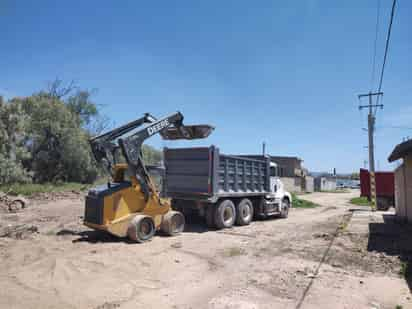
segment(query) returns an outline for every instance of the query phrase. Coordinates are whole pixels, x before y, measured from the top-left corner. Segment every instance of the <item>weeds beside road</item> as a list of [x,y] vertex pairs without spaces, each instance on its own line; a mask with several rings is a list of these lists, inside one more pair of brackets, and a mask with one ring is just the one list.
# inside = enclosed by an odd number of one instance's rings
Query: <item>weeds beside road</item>
[[29,197],[36,194],[43,193],[58,193],[62,192],[75,191],[79,192],[82,191],[86,191],[91,188],[100,185],[107,183],[107,178],[101,177],[94,182],[90,184],[84,183],[68,182],[46,183],[39,184],[33,183],[20,183],[6,184],[0,185],[0,191],[12,195],[23,195]]
[[370,201],[365,197],[355,197],[351,199],[350,198],[350,203],[359,206],[372,206],[372,202]]
[[31,195],[39,193],[61,192],[66,191],[83,191],[88,189],[92,185],[77,183],[67,183],[55,184],[51,183],[41,184],[34,184],[31,183],[27,184],[18,184],[0,185],[0,191],[12,195],[22,195],[30,197]]
[[292,207],[295,208],[314,208],[319,206],[319,205],[303,198],[303,199],[299,196],[295,194],[292,194]]

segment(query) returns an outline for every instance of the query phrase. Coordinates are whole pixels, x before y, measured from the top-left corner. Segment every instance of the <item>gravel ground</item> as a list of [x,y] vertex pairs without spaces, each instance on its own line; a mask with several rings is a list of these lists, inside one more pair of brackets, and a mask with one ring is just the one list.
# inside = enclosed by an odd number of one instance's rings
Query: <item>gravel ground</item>
[[99,232],[89,230],[80,223],[83,210],[83,197],[76,194],[53,198],[36,199],[29,208],[16,214],[0,214],[0,260],[0,308],[82,308],[102,309],[117,308],[214,308],[218,309],[269,308],[393,308],[400,304],[405,308],[412,308],[411,295],[406,281],[399,275],[401,265],[397,256],[369,250],[369,233],[353,233],[347,230],[352,216],[348,200],[360,193],[353,191],[349,193],[313,193],[303,197],[322,206],[311,209],[292,209],[288,219],[274,219],[254,222],[248,226],[219,231],[208,231],[203,222],[191,222],[182,235],[175,237],[155,236],[151,242],[143,244],[132,244]]

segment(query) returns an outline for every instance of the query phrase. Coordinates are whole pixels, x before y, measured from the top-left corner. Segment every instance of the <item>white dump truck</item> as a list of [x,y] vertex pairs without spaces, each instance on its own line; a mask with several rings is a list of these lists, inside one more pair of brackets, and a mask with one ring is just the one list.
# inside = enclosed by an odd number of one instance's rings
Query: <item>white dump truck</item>
[[186,215],[195,212],[206,218],[207,226],[219,229],[231,227],[235,224],[240,225],[248,225],[255,218],[263,218],[275,215],[287,219],[289,210],[292,205],[292,199],[291,194],[285,191],[282,183],[277,174],[277,165],[270,161],[269,157],[263,156],[252,157],[221,154],[216,146],[209,147],[164,149],[165,177],[164,190],[166,196],[172,199],[172,207]]

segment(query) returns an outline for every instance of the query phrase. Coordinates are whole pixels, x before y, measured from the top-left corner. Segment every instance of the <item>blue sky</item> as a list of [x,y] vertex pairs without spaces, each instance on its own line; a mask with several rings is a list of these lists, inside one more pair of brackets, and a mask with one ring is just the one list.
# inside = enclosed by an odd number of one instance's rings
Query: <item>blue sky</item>
[[[67,81],[74,80],[83,88],[99,89],[93,100],[103,105],[102,111],[120,125],[147,112],[160,116],[179,110],[184,114],[186,123],[208,123],[217,127],[208,139],[195,142],[162,142],[158,137],[148,142],[156,146],[218,145],[224,153],[260,153],[262,140],[266,142],[270,154],[300,156],[310,170],[348,172],[359,169],[367,157],[367,134],[360,129],[366,126],[366,111],[359,113],[357,94],[370,91],[377,1],[302,1],[58,1],[24,1],[0,0],[0,94],[7,97],[28,95],[46,86],[47,82],[57,77]],[[411,1],[399,0],[395,17],[388,61],[383,85],[385,109],[377,113],[376,160],[380,169],[392,169],[386,159],[393,147],[408,135],[412,137],[412,130],[388,128],[392,126],[412,126],[412,18]],[[381,0],[381,19],[377,55],[377,71],[380,71],[391,4],[391,0]]]

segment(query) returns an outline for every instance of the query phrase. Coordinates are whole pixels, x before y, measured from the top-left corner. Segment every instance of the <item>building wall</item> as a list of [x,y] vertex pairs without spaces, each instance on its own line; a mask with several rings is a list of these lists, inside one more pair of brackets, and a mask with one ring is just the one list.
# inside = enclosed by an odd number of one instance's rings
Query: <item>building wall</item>
[[322,180],[321,190],[324,191],[332,191],[336,190],[336,180],[334,179],[329,179],[325,178],[327,179]]
[[398,219],[402,221],[406,220],[405,196],[404,185],[405,176],[404,171],[405,167],[403,162],[403,164],[396,168],[394,172],[395,176],[395,205],[396,215]]
[[336,179],[329,178],[325,177],[316,177],[314,183],[314,187],[315,191],[332,191],[336,190]]
[[298,193],[302,192],[301,178],[299,177],[280,177],[280,179],[284,185],[285,190],[291,193]]
[[280,177],[287,177],[302,176],[302,169],[301,162],[303,161],[295,157],[270,156],[271,161],[276,163],[277,165],[278,163]]
[[412,223],[412,154],[405,158],[404,157],[404,162],[395,171],[395,206],[397,218],[402,221],[406,221]]
[[314,192],[314,177],[310,176],[306,176],[304,179],[305,184],[304,187],[305,192],[311,193],[309,192]]
[[405,182],[406,188],[405,193],[406,191],[405,198],[405,203],[407,220],[408,222],[412,222],[412,154],[410,154],[405,160],[404,165],[405,163]]

